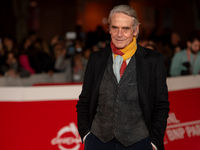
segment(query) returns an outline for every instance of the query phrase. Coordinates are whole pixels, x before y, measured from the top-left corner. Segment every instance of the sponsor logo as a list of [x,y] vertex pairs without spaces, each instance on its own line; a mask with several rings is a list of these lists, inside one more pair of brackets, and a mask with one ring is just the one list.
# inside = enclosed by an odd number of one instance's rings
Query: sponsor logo
[[173,113],[169,113],[169,117],[167,121],[168,127],[167,125],[166,133],[164,139],[164,144],[167,144],[169,140],[170,142],[174,141],[184,139],[185,137],[190,138],[200,136],[200,120],[191,121],[189,122],[180,123],[180,120],[177,119],[175,115],[175,113],[171,112]]
[[[60,129],[57,134],[57,137],[56,137],[51,140],[51,144],[54,145],[56,145],[57,144],[59,149],[62,150],[78,150],[80,148],[81,144],[81,139],[78,132],[77,125],[76,127],[75,123],[70,123],[69,126],[66,126]],[[69,136],[65,137],[64,134],[69,134],[67,133],[72,133],[72,136]]]

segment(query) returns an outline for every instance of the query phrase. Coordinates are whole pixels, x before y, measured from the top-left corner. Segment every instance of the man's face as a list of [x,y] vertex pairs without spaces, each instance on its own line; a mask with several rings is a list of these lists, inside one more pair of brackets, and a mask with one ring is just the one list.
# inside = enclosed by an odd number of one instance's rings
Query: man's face
[[192,42],[189,42],[189,47],[192,53],[194,54],[198,53],[200,46],[200,42],[199,41],[195,39],[194,42],[190,43]]
[[113,13],[111,18],[110,29],[109,33],[110,31],[112,41],[114,44],[118,49],[122,49],[129,45],[132,41],[134,36],[138,35],[137,34],[138,29],[138,25],[135,31],[133,31],[133,18],[123,13]]

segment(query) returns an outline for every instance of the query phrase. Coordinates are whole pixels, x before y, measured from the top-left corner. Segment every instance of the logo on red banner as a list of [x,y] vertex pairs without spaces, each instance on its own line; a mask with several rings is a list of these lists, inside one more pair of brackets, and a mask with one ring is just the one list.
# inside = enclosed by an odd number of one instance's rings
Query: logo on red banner
[[57,144],[59,149],[62,150],[78,150],[80,148],[81,144],[81,139],[78,132],[77,125],[76,127],[75,123],[70,123],[69,126],[66,126],[60,129],[57,134],[57,137],[56,137],[51,140],[51,144],[54,145],[56,145]]
[[164,139],[164,144],[167,144],[169,139],[170,142],[177,140],[180,140],[186,138],[184,137],[190,138],[198,136],[200,136],[200,120],[197,120],[188,122],[180,123],[180,120],[177,119],[175,115],[175,113],[171,112],[173,113],[169,113],[169,117],[167,121],[168,127],[167,125],[166,133]]

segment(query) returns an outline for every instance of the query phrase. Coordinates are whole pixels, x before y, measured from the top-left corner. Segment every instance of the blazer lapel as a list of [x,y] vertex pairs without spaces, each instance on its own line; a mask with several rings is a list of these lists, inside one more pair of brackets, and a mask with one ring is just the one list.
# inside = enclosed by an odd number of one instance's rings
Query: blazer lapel
[[138,90],[140,99],[142,104],[147,104],[148,102],[148,95],[149,79],[149,62],[146,58],[145,60],[146,51],[139,45],[138,44],[138,48],[136,52],[136,70],[137,76]]
[[147,124],[148,129],[150,130],[150,121],[151,123],[150,116],[150,109],[149,105],[150,105],[148,101],[148,96],[149,80],[150,80],[149,77],[150,71],[149,73],[150,66],[149,62],[145,57],[147,53],[146,52],[139,44],[138,46],[138,50],[136,52],[136,68],[137,80],[138,90],[139,98],[142,110],[143,110],[144,117]]
[[98,97],[98,94],[101,81],[106,67],[109,56],[111,52],[111,50],[112,49],[108,48],[104,50],[103,50],[101,54],[101,58],[98,60],[97,61],[95,67],[94,83],[95,84],[97,84],[93,87],[95,87],[94,92],[94,96],[97,97]]

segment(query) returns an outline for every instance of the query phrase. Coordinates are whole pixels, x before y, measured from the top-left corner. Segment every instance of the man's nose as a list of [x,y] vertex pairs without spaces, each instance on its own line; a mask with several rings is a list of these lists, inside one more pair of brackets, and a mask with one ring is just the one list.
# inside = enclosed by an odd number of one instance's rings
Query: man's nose
[[123,29],[119,29],[117,34],[119,38],[120,37],[123,35],[122,30]]

